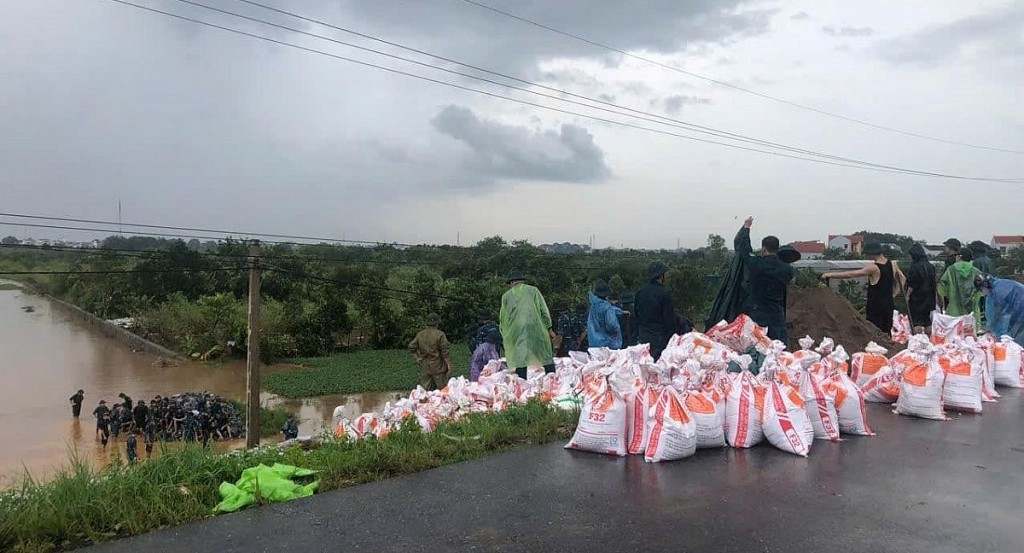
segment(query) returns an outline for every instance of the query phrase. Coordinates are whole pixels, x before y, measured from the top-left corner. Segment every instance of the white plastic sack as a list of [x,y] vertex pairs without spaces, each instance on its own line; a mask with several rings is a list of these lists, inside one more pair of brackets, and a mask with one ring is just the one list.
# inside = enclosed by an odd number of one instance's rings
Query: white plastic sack
[[726,439],[730,446],[740,448],[749,448],[761,442],[764,438],[761,422],[761,417],[765,391],[763,387],[758,384],[755,377],[749,371],[745,370],[733,376],[726,399]]
[[999,342],[993,346],[994,368],[994,381],[996,385],[1018,388],[1024,388],[1024,366],[1022,366],[1022,358],[1024,358],[1024,351],[1010,336],[1003,336]]
[[889,366],[886,366],[881,369],[860,388],[866,402],[881,403],[891,404],[896,402],[899,396],[900,388],[895,369]]
[[762,423],[764,435],[768,442],[780,450],[806,457],[813,439],[814,432],[803,405],[803,400],[797,391],[773,381],[767,385],[764,407],[764,415]]
[[660,388],[650,385],[644,384],[627,398],[627,453],[632,454],[645,454],[651,432],[654,425],[654,408],[660,396]]
[[902,373],[900,395],[896,403],[895,413],[937,420],[947,420],[944,413],[942,400],[945,375],[934,354],[907,366]]
[[685,404],[696,425],[697,437],[697,448],[717,448],[726,446],[725,429],[725,407],[724,402],[717,398],[717,392],[691,391],[685,397]]
[[948,409],[977,413],[982,412],[983,380],[983,373],[979,365],[970,363],[965,352],[953,352],[940,356],[939,362],[945,374],[942,396],[943,406]]
[[825,392],[824,388],[818,377],[806,371],[801,377],[800,386],[800,393],[805,402],[805,408],[809,420],[813,428],[814,438],[835,441],[840,440],[840,432],[838,424],[838,414],[835,407],[834,397]]
[[584,400],[578,425],[573,437],[565,448],[622,456],[626,455],[626,404],[622,397],[611,389],[606,377],[599,377],[590,381],[585,388],[583,396]]
[[874,435],[867,423],[866,409],[863,394],[854,382],[843,371],[837,370],[832,373],[829,384],[828,389],[833,395],[839,420],[839,428],[841,433],[860,435]]
[[686,458],[694,455],[697,447],[697,432],[696,425],[686,408],[680,393],[671,388],[666,388],[662,393],[653,410],[654,423],[645,455],[645,462],[656,462],[676,460]]
[[883,367],[888,365],[888,360],[885,356],[887,350],[874,342],[869,342],[864,352],[856,353],[852,356],[852,372],[851,377],[858,386],[862,387]]

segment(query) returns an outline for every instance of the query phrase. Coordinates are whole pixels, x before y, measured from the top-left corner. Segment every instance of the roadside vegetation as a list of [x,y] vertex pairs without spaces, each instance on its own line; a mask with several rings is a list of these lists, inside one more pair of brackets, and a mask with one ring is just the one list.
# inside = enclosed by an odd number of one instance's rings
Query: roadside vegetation
[[[292,359],[287,361],[310,369],[264,375],[262,379],[263,388],[282,397],[299,398],[333,394],[347,394],[379,391],[410,390],[418,386],[420,370],[407,350],[363,350],[350,353],[340,353],[325,357]],[[470,354],[466,343],[452,344],[451,353],[453,376],[469,376]]]
[[45,484],[27,478],[18,489],[0,493],[0,550],[27,553],[65,551],[213,516],[212,509],[220,500],[218,485],[224,481],[235,482],[242,470],[260,463],[269,464],[277,462],[317,470],[321,492],[434,468],[508,450],[519,445],[544,443],[571,436],[579,413],[551,409],[537,401],[496,414],[470,415],[457,422],[441,424],[434,433],[421,433],[414,421],[381,440],[330,441],[308,453],[296,448],[283,451],[273,448],[218,455],[194,446],[166,452],[155,459],[132,466],[116,465],[96,471],[80,460]]

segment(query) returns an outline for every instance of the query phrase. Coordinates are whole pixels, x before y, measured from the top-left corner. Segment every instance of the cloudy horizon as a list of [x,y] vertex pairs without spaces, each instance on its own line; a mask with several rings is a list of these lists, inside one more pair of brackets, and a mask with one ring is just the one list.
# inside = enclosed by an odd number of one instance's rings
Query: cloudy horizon
[[[118,201],[127,222],[410,243],[471,243],[490,235],[544,242],[588,242],[592,234],[597,247],[667,248],[703,246],[709,233],[730,237],[748,214],[756,216],[754,235],[777,234],[784,242],[819,239],[866,229],[904,234],[937,243],[950,236],[987,241],[993,235],[1024,234],[1016,212],[999,206],[1023,200],[1022,183],[965,181],[860,170],[766,155],[610,124],[626,118],[405,63],[171,0],[130,0],[139,4],[303,46],[561,110],[554,111],[426,82],[100,0],[13,0],[0,5],[0,137],[0,188],[5,212],[116,221]],[[490,5],[646,58],[777,98],[908,132],[1010,150],[1024,150],[1024,113],[1017,98],[1024,87],[1024,4],[1003,1],[834,4],[732,0],[681,2],[654,0],[596,7],[581,0],[479,0]],[[858,125],[748,94],[583,43],[457,0],[325,1],[259,0],[273,6],[543,85],[530,90],[557,97],[556,89],[676,120],[873,163],[958,175],[1024,179],[1024,155],[941,143]],[[194,1],[403,56],[410,54],[234,0]],[[29,228],[29,236],[82,240],[103,234]],[[631,118],[628,123],[684,135],[690,132]],[[25,235],[23,226],[0,223],[0,235]],[[433,58],[413,56],[424,62],[482,75]]]

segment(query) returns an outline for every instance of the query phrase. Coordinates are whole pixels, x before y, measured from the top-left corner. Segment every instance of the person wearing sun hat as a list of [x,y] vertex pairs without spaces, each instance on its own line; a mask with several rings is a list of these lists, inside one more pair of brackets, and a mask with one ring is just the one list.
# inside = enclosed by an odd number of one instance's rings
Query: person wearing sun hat
[[553,349],[553,342],[556,336],[553,327],[552,318],[544,297],[536,287],[527,284],[524,272],[518,268],[514,268],[509,271],[506,279],[509,289],[502,295],[499,323],[507,365],[521,378],[527,379],[529,367],[543,367],[546,374],[555,372]]
[[876,242],[868,242],[863,249],[863,254],[873,261],[861,269],[841,272],[826,272],[821,277],[826,280],[835,279],[868,278],[866,309],[865,313],[868,320],[886,334],[891,333],[895,306],[894,298],[903,289],[906,283],[906,279],[896,263],[886,257],[882,245]]

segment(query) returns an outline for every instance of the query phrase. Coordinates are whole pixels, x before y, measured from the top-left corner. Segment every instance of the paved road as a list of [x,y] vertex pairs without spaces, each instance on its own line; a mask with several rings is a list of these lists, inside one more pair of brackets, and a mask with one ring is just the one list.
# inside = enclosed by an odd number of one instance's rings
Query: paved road
[[999,553],[1024,551],[1024,410],[1020,391],[1005,391],[1002,403],[986,406],[983,416],[963,416],[944,423],[892,415],[885,406],[872,405],[868,420],[879,435],[869,438],[851,437],[839,444],[816,442],[808,460],[763,445],[751,450],[704,450],[688,460],[657,465],[644,463],[641,457],[620,458],[566,451],[554,444],[324,494],[312,498],[216,518],[92,548],[97,553],[126,553],[176,551],[202,553],[304,551],[434,552],[439,551],[557,552],[650,551],[719,553],[802,552]]

